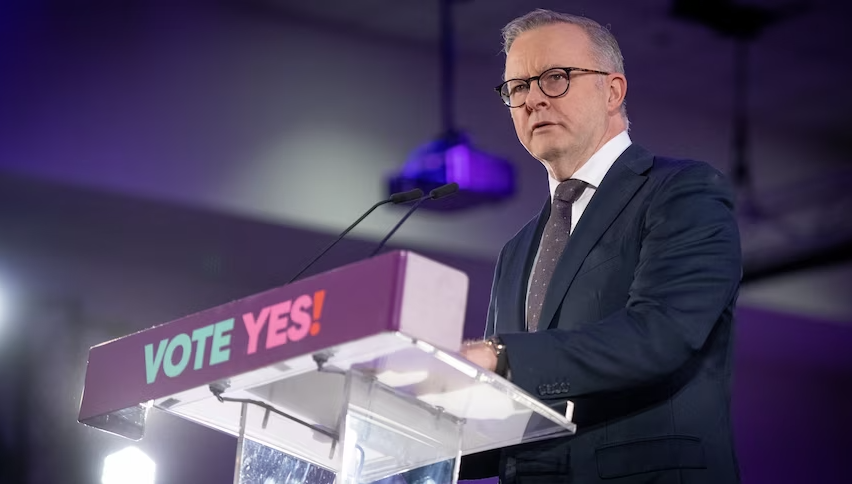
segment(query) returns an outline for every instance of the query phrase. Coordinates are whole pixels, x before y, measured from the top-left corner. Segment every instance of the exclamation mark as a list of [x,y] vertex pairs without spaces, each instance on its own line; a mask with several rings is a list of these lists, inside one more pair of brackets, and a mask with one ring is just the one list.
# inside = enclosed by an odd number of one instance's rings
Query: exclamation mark
[[321,326],[319,320],[321,316],[324,300],[325,294],[325,290],[320,290],[315,293],[313,301],[313,322],[310,329],[310,335],[315,336],[320,332]]

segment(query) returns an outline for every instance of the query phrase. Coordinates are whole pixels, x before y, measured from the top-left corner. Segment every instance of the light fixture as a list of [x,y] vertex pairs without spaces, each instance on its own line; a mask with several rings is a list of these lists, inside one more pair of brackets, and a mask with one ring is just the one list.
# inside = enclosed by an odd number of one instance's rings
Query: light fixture
[[129,447],[105,457],[101,484],[154,484],[155,480],[155,470],[156,466],[153,460],[138,448],[134,447]]
[[467,136],[455,128],[453,116],[454,98],[454,55],[455,51],[452,21],[452,4],[456,0],[438,0],[440,8],[441,34],[441,96],[442,134],[435,140],[428,142],[414,150],[400,172],[390,177],[388,184],[389,194],[419,188],[426,192],[453,181],[459,185],[459,191],[456,195],[424,205],[423,209],[444,210],[456,210],[509,199],[515,192],[514,166],[505,160],[474,148]]
[[445,184],[454,182],[459,185],[459,192],[454,196],[427,204],[422,207],[443,210],[460,209],[503,200],[514,194],[514,167],[506,161],[474,148],[465,135],[455,132],[448,132],[443,136],[416,149],[408,159],[400,172],[389,180],[389,193],[395,193],[420,188],[426,192]]

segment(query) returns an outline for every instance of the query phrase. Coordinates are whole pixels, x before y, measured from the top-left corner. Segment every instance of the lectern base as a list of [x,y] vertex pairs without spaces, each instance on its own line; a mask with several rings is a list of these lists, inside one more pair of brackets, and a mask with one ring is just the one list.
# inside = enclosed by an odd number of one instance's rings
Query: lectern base
[[[242,463],[235,478],[235,483],[248,484],[287,484],[293,482],[308,484],[335,484],[337,476],[333,472],[303,461],[272,448],[247,439],[241,447]],[[456,470],[457,459],[453,459],[400,473],[373,482],[370,484],[446,484],[457,481]]]

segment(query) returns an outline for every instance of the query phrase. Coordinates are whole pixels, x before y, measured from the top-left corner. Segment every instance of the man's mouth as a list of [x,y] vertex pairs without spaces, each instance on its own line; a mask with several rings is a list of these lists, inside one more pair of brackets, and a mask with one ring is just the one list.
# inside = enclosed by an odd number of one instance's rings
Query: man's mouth
[[532,131],[534,131],[540,128],[548,126],[552,126],[556,124],[555,123],[549,122],[537,122],[539,123],[535,123],[532,127]]

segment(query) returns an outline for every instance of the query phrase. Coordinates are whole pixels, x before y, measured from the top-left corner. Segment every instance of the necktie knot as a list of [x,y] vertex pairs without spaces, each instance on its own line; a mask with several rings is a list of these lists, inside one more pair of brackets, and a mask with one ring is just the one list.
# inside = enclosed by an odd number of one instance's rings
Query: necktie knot
[[554,194],[554,201],[558,200],[572,205],[581,195],[588,183],[578,179],[568,179],[568,180],[561,182],[557,187]]

